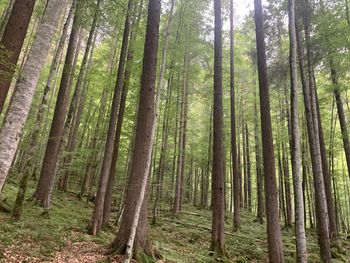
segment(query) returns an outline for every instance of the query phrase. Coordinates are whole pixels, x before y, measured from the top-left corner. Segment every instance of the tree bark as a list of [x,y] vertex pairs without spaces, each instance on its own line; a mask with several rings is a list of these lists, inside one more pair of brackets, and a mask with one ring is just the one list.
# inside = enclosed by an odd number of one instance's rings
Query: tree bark
[[[297,38],[300,73],[302,83],[304,99],[304,105],[307,122],[307,126],[313,174],[313,180],[315,192],[316,212],[317,221],[318,237],[320,248],[321,259],[325,262],[331,262],[331,256],[329,236],[328,225],[328,212],[324,185],[321,156],[319,140],[318,119],[315,105],[315,96],[312,73],[313,72],[311,62],[311,51],[309,45],[310,44],[309,40],[310,36],[308,20],[308,13],[306,9],[306,14],[304,14],[304,25],[306,41],[307,55],[308,63],[307,68],[309,76],[309,86],[308,88],[304,70],[304,61],[300,35],[297,26],[296,34]],[[307,2],[305,8],[309,8]]]
[[34,196],[41,206],[49,209],[51,205],[51,197],[55,176],[57,157],[60,141],[63,134],[64,124],[66,116],[69,93],[70,87],[69,83],[73,73],[74,57],[75,48],[78,41],[78,39],[80,7],[82,3],[81,0],[78,0],[68,46],[62,75],[52,122],[48,140],[47,143],[39,180]]
[[307,263],[307,258],[306,237],[305,230],[304,207],[301,167],[301,160],[300,137],[298,111],[298,91],[297,60],[297,49],[296,30],[295,23],[296,19],[295,12],[295,0],[289,0],[288,4],[289,20],[290,55],[289,59],[290,67],[290,72],[291,90],[290,94],[291,108],[291,142],[292,168],[293,178],[294,196],[295,218],[296,249],[297,253],[297,263]]
[[222,19],[221,0],[214,0],[215,26],[214,49],[214,87],[213,124],[213,143],[212,184],[212,223],[211,250],[212,251],[219,256],[225,256],[225,238],[224,234],[225,230],[225,223],[224,216],[225,212],[224,201],[224,157],[223,134],[223,116],[222,93]]
[[16,0],[13,5],[12,10],[10,15],[0,42],[0,55],[1,59],[0,68],[0,115],[3,109],[6,98],[14,75],[16,70],[17,63],[22,47],[27,31],[30,20],[34,7],[36,0]]
[[270,103],[266,59],[266,51],[264,35],[264,24],[261,0],[254,0],[255,12],[256,37],[257,47],[257,54],[259,78],[260,102],[261,124],[263,143],[263,155],[264,163],[265,185],[266,205],[267,219],[267,233],[269,256],[270,262],[284,262],[281,233],[278,215],[278,205],[275,170],[274,150],[271,121],[270,108]]
[[154,114],[155,116],[154,101],[155,90],[154,88],[156,75],[157,55],[159,33],[160,13],[161,0],[150,0],[149,3],[144,53],[139,106],[136,130],[135,145],[133,153],[131,171],[126,188],[125,206],[120,228],[116,238],[110,246],[110,252],[114,252],[123,254],[127,251],[129,255],[133,255],[138,260],[140,256],[140,251],[153,258],[155,257],[154,253],[152,249],[148,235],[147,216],[147,179],[148,179],[154,135]]

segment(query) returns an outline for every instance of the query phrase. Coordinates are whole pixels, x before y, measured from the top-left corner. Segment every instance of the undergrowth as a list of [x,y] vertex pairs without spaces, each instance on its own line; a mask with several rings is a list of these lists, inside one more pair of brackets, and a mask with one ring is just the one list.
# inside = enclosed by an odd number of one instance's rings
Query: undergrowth
[[[228,213],[226,217],[226,249],[228,257],[224,259],[213,256],[209,253],[210,241],[211,212],[195,208],[191,206],[184,206],[183,210],[189,213],[181,213],[175,217],[169,212],[163,210],[155,226],[150,226],[150,234],[155,247],[164,257],[164,262],[186,262],[190,263],[201,262],[267,262],[267,245],[265,225],[259,224],[249,212],[242,212],[241,223],[241,230],[233,234],[231,219]],[[114,239],[115,229],[102,232],[97,237],[92,237],[85,233],[92,212],[93,204],[80,200],[72,193],[61,193],[57,192],[53,198],[53,203],[48,217],[42,217],[43,209],[27,201],[24,205],[22,220],[16,221],[12,220],[9,214],[0,213],[0,262],[9,262],[4,255],[7,248],[13,248],[11,253],[22,253],[31,263],[35,259],[40,262],[52,259],[58,251],[62,251],[71,243],[88,241],[99,244],[102,248]],[[295,262],[295,241],[293,229],[282,229],[285,262]],[[350,257],[350,243],[342,236],[339,245],[334,247],[333,251],[334,262],[346,262]],[[318,254],[317,237],[314,231],[307,230],[307,239],[309,262],[320,262]],[[6,198],[6,206],[12,207],[18,188],[12,183],[7,183],[2,196]],[[33,194],[33,186],[28,192],[28,198]],[[107,258],[105,262],[110,262]]]

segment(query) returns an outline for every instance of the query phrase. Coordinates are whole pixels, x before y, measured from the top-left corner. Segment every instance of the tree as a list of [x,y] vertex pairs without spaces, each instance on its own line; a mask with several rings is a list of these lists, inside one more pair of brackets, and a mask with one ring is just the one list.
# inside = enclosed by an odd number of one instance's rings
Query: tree
[[39,181],[34,195],[36,200],[38,201],[40,205],[46,208],[50,208],[51,204],[51,196],[53,188],[57,160],[57,156],[62,135],[63,135],[64,123],[66,116],[68,101],[68,96],[70,88],[70,80],[73,73],[74,55],[75,48],[78,41],[78,35],[80,19],[79,17],[81,10],[82,0],[77,0],[77,4],[68,46],[62,75],[59,89],[49,136],[46,147],[43,163],[41,169]]
[[88,227],[89,231],[92,235],[96,235],[100,230],[102,226],[103,220],[103,212],[108,180],[109,175],[109,171],[113,155],[113,147],[115,138],[116,130],[116,124],[120,102],[120,98],[122,90],[123,84],[123,77],[126,60],[130,32],[131,18],[131,13],[133,9],[134,2],[133,0],[129,0],[125,22],[122,45],[120,54],[119,61],[117,76],[114,94],[112,102],[111,110],[111,114],[109,123],[106,143],[101,171],[100,175],[99,182],[93,214],[90,222]]
[[26,191],[29,178],[35,168],[35,154],[38,150],[39,146],[40,133],[41,133],[45,123],[44,124],[45,111],[47,107],[49,97],[49,93],[51,90],[53,85],[53,81],[58,69],[65,42],[66,41],[68,28],[73,17],[76,1],[74,1],[71,6],[65,23],[62,32],[58,45],[55,51],[55,54],[50,67],[50,71],[49,75],[41,100],[35,122],[35,126],[34,130],[30,132],[29,139],[29,143],[30,147],[27,148],[23,154],[22,158],[23,160],[19,171],[22,177],[19,185],[19,189],[13,210],[12,214],[15,219],[19,219],[21,215],[22,207]]
[[17,61],[19,57],[22,47],[27,31],[30,20],[34,7],[36,0],[16,0],[13,4],[12,10],[3,33],[0,43],[0,103],[0,113],[1,115],[4,105],[12,80],[12,78],[15,72]]
[[2,190],[5,180],[8,175],[9,170],[14,158],[22,131],[28,115],[39,77],[47,56],[49,52],[52,40],[56,31],[56,25],[63,10],[64,2],[58,0],[54,1],[51,1],[47,8],[42,22],[37,33],[34,43],[24,67],[19,80],[17,83],[14,95],[10,106],[5,117],[4,123],[0,133],[0,191]]
[[224,228],[225,223],[224,216],[225,212],[224,193],[224,157],[223,134],[223,122],[222,89],[222,27],[221,0],[214,0],[215,26],[214,49],[214,94],[213,117],[213,160],[212,169],[213,173],[212,186],[212,210],[213,208],[212,225],[211,250],[221,256],[225,254]]
[[239,187],[238,162],[237,154],[236,133],[236,124],[235,105],[236,107],[235,100],[235,91],[234,87],[235,83],[234,74],[234,19],[233,0],[231,0],[230,3],[230,96],[231,118],[231,142],[232,164],[232,177],[234,190],[234,204],[233,223],[234,231],[239,230],[240,226],[240,202]]
[[279,222],[278,211],[278,204],[275,172],[274,147],[273,143],[270,110],[270,103],[266,59],[264,33],[264,24],[261,0],[254,0],[255,14],[256,38],[259,82],[260,100],[261,123],[261,127],[263,142],[263,158],[264,164],[265,186],[266,203],[267,225],[267,234],[269,253],[269,260],[272,262],[283,262],[284,260],[282,245],[281,231]]
[[291,91],[291,144],[292,167],[293,173],[294,199],[295,213],[295,228],[296,238],[297,258],[297,262],[307,262],[306,236],[305,233],[304,208],[301,169],[301,158],[300,139],[298,111],[297,72],[297,46],[295,22],[295,0],[289,0],[289,4],[288,8],[289,14],[289,26],[290,48],[290,69]]
[[110,246],[110,253],[114,252],[124,254],[128,249],[131,253],[138,260],[141,251],[151,257],[155,256],[148,237],[147,214],[147,183],[149,172],[154,133],[154,117],[155,111],[154,107],[155,85],[157,58],[158,41],[159,37],[160,9],[161,5],[160,0],[149,0],[148,13],[144,52],[144,56],[142,72],[140,96],[135,138],[135,146],[133,152],[131,170],[126,189],[125,204],[124,211],[122,216],[120,228],[115,239]]

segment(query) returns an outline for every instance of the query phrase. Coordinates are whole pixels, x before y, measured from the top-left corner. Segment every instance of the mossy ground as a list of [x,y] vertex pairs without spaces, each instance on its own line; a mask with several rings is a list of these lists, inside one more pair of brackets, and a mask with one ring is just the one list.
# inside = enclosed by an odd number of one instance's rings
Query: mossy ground
[[[42,262],[46,261],[63,262],[70,262],[70,258],[73,258],[72,262],[110,262],[112,258],[107,258],[102,255],[103,248],[112,241],[116,230],[103,231],[97,237],[92,237],[85,233],[92,211],[93,205],[85,201],[80,201],[74,194],[56,193],[49,218],[42,216],[43,210],[32,203],[26,201],[21,221],[13,221],[8,214],[0,213],[0,262]],[[186,206],[182,209],[191,213],[181,213],[175,217],[169,212],[163,211],[156,226],[150,226],[150,234],[155,246],[164,257],[163,262],[267,262],[267,251],[266,230],[264,225],[254,222],[254,218],[251,214],[244,212],[241,219],[242,227],[238,233],[231,233],[232,226],[230,216],[226,221],[226,231],[232,234],[226,236],[226,247],[228,258],[223,259],[210,255],[208,250],[210,246],[210,233],[206,228],[210,229],[211,223],[211,212]],[[295,262],[295,241],[292,229],[283,229],[284,250],[286,262]],[[350,256],[350,242],[343,237],[340,242],[342,249],[335,248],[333,252],[335,258],[334,262],[349,262]],[[307,234],[309,262],[320,262],[318,255],[318,249],[315,232],[309,230]],[[7,198],[6,205],[12,207],[17,191],[17,186],[9,182],[4,189],[3,198]],[[79,254],[89,254],[98,254],[79,260]],[[62,256],[61,253],[72,253],[71,257],[66,255]],[[32,194],[33,189],[28,190],[28,197]],[[164,205],[164,210],[168,209]]]

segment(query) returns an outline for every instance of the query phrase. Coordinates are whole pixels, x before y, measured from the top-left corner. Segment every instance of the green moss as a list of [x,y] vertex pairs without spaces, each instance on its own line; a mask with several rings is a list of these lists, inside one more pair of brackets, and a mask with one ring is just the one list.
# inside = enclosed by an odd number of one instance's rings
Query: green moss
[[[150,226],[150,234],[153,245],[161,254],[166,262],[190,263],[203,262],[266,262],[268,256],[266,234],[266,227],[256,222],[254,216],[246,212],[242,212],[241,223],[241,230],[236,233],[232,233],[232,224],[229,213],[227,214],[226,231],[232,234],[225,236],[227,257],[223,258],[214,256],[209,253],[211,235],[209,230],[211,226],[211,212],[194,208],[190,206],[184,206],[183,210],[191,213],[181,213],[174,218],[170,212],[163,212],[156,226]],[[35,258],[41,260],[49,260],[59,251],[64,250],[70,243],[85,242],[93,242],[105,247],[113,240],[116,230],[109,229],[93,237],[87,234],[86,230],[93,208],[92,204],[80,200],[73,194],[55,193],[54,200],[48,219],[42,216],[43,209],[37,206],[32,202],[25,202],[23,216],[20,221],[13,221],[8,214],[0,213],[0,260],[5,256],[1,253],[6,247],[13,246],[29,258]],[[295,262],[295,246],[294,229],[282,229],[285,262]],[[350,243],[343,236],[337,246],[333,246],[332,253],[334,257],[334,262],[345,262],[350,256]],[[317,241],[317,236],[313,230],[307,230],[307,241],[309,262],[320,262]],[[11,208],[17,193],[17,187],[9,182],[5,187],[3,196],[6,196],[6,204]],[[143,262],[154,262],[145,255],[141,257]],[[34,189],[33,184],[29,189],[28,198],[32,195]],[[106,257],[102,262],[109,262],[112,260]]]

